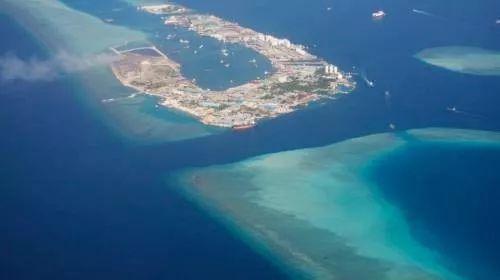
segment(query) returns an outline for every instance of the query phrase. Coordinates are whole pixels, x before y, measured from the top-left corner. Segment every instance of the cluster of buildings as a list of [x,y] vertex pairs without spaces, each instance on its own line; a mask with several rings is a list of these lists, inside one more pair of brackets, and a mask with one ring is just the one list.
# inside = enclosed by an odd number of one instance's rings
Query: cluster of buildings
[[173,4],[159,4],[161,5],[156,5],[140,6],[136,9],[140,10],[153,14],[159,15],[166,14],[180,14],[190,12],[190,10],[182,6]]
[[226,21],[212,15],[195,14],[191,13],[172,15],[165,20],[165,24],[183,27],[193,31],[203,36],[207,36],[226,43],[231,43],[242,44],[256,51],[269,58],[271,62],[277,64],[281,61],[300,60],[316,60],[317,58],[306,51],[304,46],[293,44],[290,40],[277,38],[271,35],[263,34],[247,28],[242,27],[235,23]]
[[178,66],[161,52],[159,56],[150,56],[131,52],[123,54],[123,59],[113,65],[113,71],[123,84],[133,87],[140,91],[160,97],[163,105],[186,112],[198,118],[205,124],[238,129],[252,126],[262,119],[274,117],[291,112],[314,101],[330,97],[338,93],[350,90],[355,86],[348,75],[343,75],[336,66],[329,64],[306,51],[303,46],[293,44],[287,39],[281,39],[242,27],[235,23],[225,21],[215,16],[190,13],[169,13],[164,11],[178,11],[187,8],[169,3],[167,6],[151,6],[141,7],[142,10],[153,13],[170,14],[165,23],[190,29],[203,36],[208,36],[224,42],[241,44],[258,52],[270,60],[275,71],[263,79],[254,81],[221,91],[208,91],[200,88],[193,82],[182,76]]
[[342,80],[343,79],[343,75],[338,69],[338,67],[330,64],[331,65],[326,65],[324,68],[324,73],[328,75],[332,75],[336,76],[339,80]]
[[290,48],[291,48],[292,44],[288,39],[279,39],[269,35],[262,34],[258,34],[258,36],[257,36],[259,40],[264,41],[269,43],[273,46],[284,46]]

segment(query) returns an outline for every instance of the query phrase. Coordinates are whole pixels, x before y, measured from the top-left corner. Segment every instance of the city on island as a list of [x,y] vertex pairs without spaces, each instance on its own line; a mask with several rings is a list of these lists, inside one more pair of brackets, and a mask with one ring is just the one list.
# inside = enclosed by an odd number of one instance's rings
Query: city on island
[[350,92],[355,86],[350,73],[344,74],[336,67],[307,52],[306,48],[292,43],[286,39],[280,39],[245,28],[212,15],[198,14],[188,8],[175,4],[158,5],[138,7],[139,10],[158,15],[165,15],[165,24],[189,29],[203,36],[207,36],[226,43],[241,44],[263,55],[272,63],[273,71],[262,78],[221,91],[212,91],[201,88],[182,75],[180,65],[153,46],[126,50],[111,49],[121,58],[112,64],[113,73],[124,85],[145,93],[159,97],[161,105],[188,113],[208,125],[238,129],[242,129],[254,126],[260,120],[274,117],[291,112],[312,102],[332,97],[337,94]]

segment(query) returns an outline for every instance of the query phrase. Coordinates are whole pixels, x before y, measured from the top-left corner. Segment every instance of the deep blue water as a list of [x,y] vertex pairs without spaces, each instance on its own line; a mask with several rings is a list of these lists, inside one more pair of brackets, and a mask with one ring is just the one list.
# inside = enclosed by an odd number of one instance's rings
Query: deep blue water
[[[17,83],[1,84],[0,99],[0,222],[0,279],[198,279],[209,275],[219,278],[239,278],[244,279],[281,278],[282,274],[240,241],[236,240],[222,227],[215,223],[192,205],[166,189],[159,174],[153,174],[144,166],[129,155],[126,147],[78,104],[72,81],[68,79],[47,83]],[[13,50],[20,54],[44,56],[43,50],[22,30],[9,19],[0,15],[0,32],[5,40],[0,45],[0,53]]]
[[500,177],[497,172],[500,168],[500,146],[494,146],[467,144],[446,144],[414,143],[384,157],[374,164],[371,176],[378,184],[388,200],[402,208],[413,227],[413,233],[431,247],[439,249],[456,258],[450,266],[473,279],[495,279],[495,275],[500,275],[499,267],[500,261],[500,240],[498,236],[500,229],[500,211],[498,211],[498,202],[500,198]]
[[[8,222],[1,224],[0,239],[8,241],[9,250],[0,252],[3,274],[29,279],[41,273],[47,277],[88,278],[92,276],[122,278],[182,276],[194,278],[210,273],[221,278],[236,276],[276,278],[280,273],[188,203],[177,196],[162,184],[161,179],[166,172],[183,167],[225,163],[264,153],[324,145],[352,137],[389,130],[389,123],[395,123],[398,129],[434,126],[500,130],[499,94],[500,82],[499,78],[463,75],[432,67],[415,60],[412,55],[424,48],[446,45],[468,45],[500,50],[500,30],[493,25],[500,4],[495,1],[437,1],[357,0],[276,1],[270,0],[246,1],[225,0],[215,1],[181,0],[184,4],[235,21],[252,28],[310,46],[312,52],[346,69],[363,72],[377,84],[374,89],[367,88],[361,81],[357,91],[334,102],[263,123],[254,129],[239,133],[230,132],[205,138],[146,147],[125,147],[77,103],[71,93],[78,91],[70,81],[40,84],[18,84],[2,85],[0,99],[1,198],[1,219]],[[484,256],[492,256],[490,263],[500,263],[488,242],[474,242],[474,250],[452,250],[465,237],[455,230],[456,224],[436,223],[432,215],[436,210],[421,211],[418,204],[429,197],[415,196],[409,182],[405,192],[390,188],[385,192],[414,221],[415,233],[425,241],[429,235],[418,233],[422,227],[434,234],[433,244],[452,259],[484,261]],[[129,7],[118,13],[110,10],[125,5],[116,0],[102,1],[64,0],[73,6],[103,18],[112,15],[116,23],[154,33],[161,24],[155,17],[136,15],[135,8]],[[14,49],[19,54],[43,54],[26,34],[2,17],[0,53]],[[196,63],[211,63],[179,54],[179,59],[185,59],[187,75],[209,77],[200,73]],[[471,275],[481,275],[480,279],[494,279],[495,271],[485,276],[485,269],[468,265],[464,270]],[[390,15],[383,22],[375,23],[370,18],[371,11],[382,7]],[[232,77],[240,82],[257,74],[243,65]],[[500,212],[493,202],[487,208],[475,207],[475,217],[487,217],[492,212]],[[489,188],[481,173],[469,172],[467,177],[478,185]],[[411,14],[412,7],[440,15],[440,19]],[[448,207],[456,209],[469,208],[468,201],[453,199]],[[455,114],[445,111],[450,105],[477,116]],[[481,226],[494,236],[500,232],[494,220],[492,227]],[[476,220],[463,218],[464,228],[476,227]],[[178,47],[164,43],[164,48],[175,56]],[[439,185],[443,189],[457,187],[445,182]],[[385,90],[391,91],[390,101],[384,98]],[[428,180],[432,180],[433,169],[428,167]],[[402,155],[394,160],[404,160],[413,156]],[[228,86],[228,77],[220,85]],[[26,263],[34,268],[26,272]]]

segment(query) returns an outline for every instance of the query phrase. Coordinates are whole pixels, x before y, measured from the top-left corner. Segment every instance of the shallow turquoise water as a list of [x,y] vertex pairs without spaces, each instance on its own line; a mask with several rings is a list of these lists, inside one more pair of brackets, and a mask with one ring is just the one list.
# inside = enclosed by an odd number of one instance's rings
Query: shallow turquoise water
[[[446,250],[448,241],[462,238],[457,230],[444,223],[447,217],[463,221],[462,228],[472,227],[477,222],[451,210],[446,217],[441,217],[443,202],[435,204],[423,203],[425,188],[435,191],[430,201],[442,199],[450,195],[449,205],[475,205],[462,201],[452,201],[455,193],[465,198],[464,188],[476,188],[469,183],[478,179],[484,188],[489,189],[497,186],[498,178],[493,171],[499,168],[500,134],[486,132],[443,129],[423,129],[391,134],[375,135],[354,139],[324,147],[266,155],[232,164],[189,170],[180,174],[180,179],[172,184],[179,184],[182,191],[218,215],[227,216],[231,224],[241,228],[273,251],[283,261],[299,267],[307,274],[322,278],[337,277],[349,279],[361,279],[363,272],[372,271],[372,279],[464,279],[479,279],[496,274],[495,259],[482,263],[489,272],[485,273],[466,259],[457,258],[454,251]],[[430,232],[447,240],[440,240],[438,245],[423,241],[428,237],[417,234],[427,226],[435,228],[424,219],[431,215],[448,232]],[[474,217],[488,217],[492,202],[497,198],[494,191],[491,202],[479,199],[488,205],[484,210],[477,209]],[[476,244],[476,251],[488,254],[497,252],[486,239],[484,245]],[[350,265],[338,269],[337,264],[351,260]],[[464,248],[460,247],[469,258],[479,260]],[[496,218],[490,217],[484,227],[485,231]],[[447,181],[456,171],[463,176]],[[415,209],[405,203],[413,200]],[[475,172],[470,164],[484,172]],[[456,186],[455,181],[460,181],[464,187]],[[487,168],[477,163],[480,158]],[[482,194],[488,190],[475,190]],[[439,174],[442,180],[433,179]],[[468,152],[473,157],[465,158]],[[459,156],[464,162],[456,161]],[[441,172],[450,168],[449,173]],[[333,253],[343,251],[340,255]],[[454,164],[463,168],[455,168]]]
[[415,57],[429,64],[453,71],[466,74],[500,76],[500,51],[488,50],[476,47],[469,47],[451,46],[449,47],[440,47],[423,50],[415,55]]
[[[4,257],[17,267],[22,267],[26,256],[39,264],[34,271],[43,271],[48,274],[71,270],[82,273],[87,266],[91,271],[87,276],[96,276],[98,268],[120,278],[131,275],[143,276],[152,273],[173,276],[178,273],[195,277],[204,272],[225,276],[242,275],[250,271],[269,278],[277,275],[260,258],[249,253],[242,244],[219,232],[220,228],[197,216],[200,212],[189,203],[176,203],[176,194],[154,179],[169,171],[192,166],[204,166],[234,162],[268,153],[326,145],[350,138],[387,131],[391,122],[399,129],[433,126],[459,127],[476,129],[499,130],[500,112],[498,108],[500,83],[497,77],[466,75],[427,65],[413,58],[414,54],[423,49],[446,45],[473,45],[492,50],[500,49],[499,31],[491,26],[498,3],[486,0],[479,3],[467,1],[385,1],[381,4],[366,0],[341,0],[334,2],[294,0],[286,2],[286,10],[282,1],[210,1],[184,0],[191,6],[234,20],[260,31],[286,37],[310,46],[314,53],[349,70],[355,66],[376,82],[375,89],[362,85],[356,93],[330,103],[267,122],[252,130],[236,133],[211,134],[196,125],[187,129],[188,138],[205,137],[193,140],[141,147],[122,147],[119,139],[105,133],[105,129],[89,134],[85,128],[102,121],[101,116],[77,125],[84,114],[76,114],[74,101],[56,97],[33,99],[21,96],[8,98],[2,111],[5,128],[3,167],[2,186],[22,186],[17,193],[4,196],[5,225],[15,229],[2,231],[4,237],[18,236],[14,245],[34,243],[38,246],[25,246],[15,258]],[[353,234],[355,244],[372,253],[371,258],[358,255],[329,233],[313,227],[301,227],[302,231],[293,231],[304,224],[292,223],[277,229],[298,234],[284,236],[302,244],[305,235],[312,234],[321,242],[313,246],[337,272],[347,277],[354,272],[361,279],[384,279],[385,263],[373,259],[375,255],[402,262],[418,262],[423,244],[443,256],[443,261],[436,261],[436,265],[455,268],[458,264],[467,275],[481,275],[486,267],[461,265],[468,250],[455,251],[425,239],[432,235],[413,235],[418,208],[408,208],[389,199],[385,208],[374,198],[385,198],[383,192],[372,196],[361,196],[367,207],[355,213],[349,203],[355,193],[346,192],[339,200],[345,215],[356,214],[364,221],[378,221],[372,239]],[[155,109],[151,101],[140,97],[135,100],[126,99],[111,104],[118,105],[102,115],[116,113],[126,129],[129,123],[140,124],[132,132],[139,139],[145,135],[164,139],[173,136],[179,140],[178,126],[165,126],[169,119],[189,123],[179,115]],[[129,96],[131,92],[122,88],[105,70],[86,76],[96,87],[82,89],[78,84],[53,91],[70,93],[74,91],[91,92],[99,105],[100,99]],[[368,246],[374,240],[387,237],[382,225],[391,221],[401,228],[402,217],[407,220],[406,241],[402,256],[394,253],[398,247],[390,247],[397,239],[385,238],[380,249]],[[80,8],[98,18],[107,16],[116,1],[67,1],[91,8]],[[294,211],[306,215],[306,207],[296,209],[271,194],[285,190],[276,187],[260,196],[262,205],[270,204],[275,198],[280,211]],[[374,24],[369,14],[383,5],[389,15],[385,21]],[[27,235],[21,219],[18,225],[17,212],[23,212],[38,230]],[[283,220],[281,215],[272,216],[269,211],[251,220],[256,224]],[[433,12],[448,19],[444,20],[411,14],[412,7]],[[39,253],[38,248],[72,258],[63,263]],[[346,233],[367,231],[368,224],[347,223]],[[314,222],[325,228],[337,229],[328,216]],[[375,205],[376,209],[392,209],[400,215],[389,216],[390,211],[371,211],[369,215],[361,215]],[[62,209],[67,211],[68,223],[55,224]],[[467,209],[470,201],[457,200],[454,208]],[[117,17],[116,25],[134,26],[125,15],[122,23]],[[205,248],[211,262],[205,264],[199,248]],[[335,174],[349,181],[352,169]],[[471,251],[470,259],[481,261],[481,252]],[[110,260],[116,260],[116,269],[101,266]],[[75,238],[73,220],[82,231]],[[459,112],[451,112],[445,109],[456,105]],[[24,212],[27,199],[34,206]],[[91,9],[109,2],[112,7]],[[496,222],[483,232],[494,232]],[[426,205],[428,197],[420,197],[419,203]],[[101,244],[112,244],[114,248],[102,249]],[[427,228],[431,233],[436,224],[428,223]],[[147,32],[157,23],[156,18],[151,26],[143,27]],[[330,14],[325,10],[327,4],[334,8]],[[460,134],[452,137],[460,140],[468,135]],[[51,239],[57,229],[59,240]],[[314,197],[315,189],[304,192]],[[381,217],[397,217],[381,222]],[[98,141],[100,134],[108,145]],[[169,269],[164,263],[172,264],[176,269]],[[172,45],[172,56],[179,49]],[[200,68],[187,65],[196,73]],[[31,51],[23,50],[23,55],[29,56]],[[384,94],[387,89],[391,93],[388,99]],[[217,256],[221,256],[223,265],[218,262]],[[481,251],[483,243],[474,248]],[[61,131],[61,119],[66,129]],[[371,179],[368,186],[376,187]],[[89,246],[79,248],[82,242]],[[301,202],[299,193],[294,197]],[[109,229],[100,235],[102,228]],[[64,177],[53,175],[63,173]]]

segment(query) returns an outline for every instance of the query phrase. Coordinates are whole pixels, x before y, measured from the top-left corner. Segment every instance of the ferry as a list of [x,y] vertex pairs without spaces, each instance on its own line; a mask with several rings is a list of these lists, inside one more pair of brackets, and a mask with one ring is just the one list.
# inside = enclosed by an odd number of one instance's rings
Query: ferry
[[384,18],[387,14],[382,10],[377,11],[372,13],[372,18],[375,20],[380,20]]

